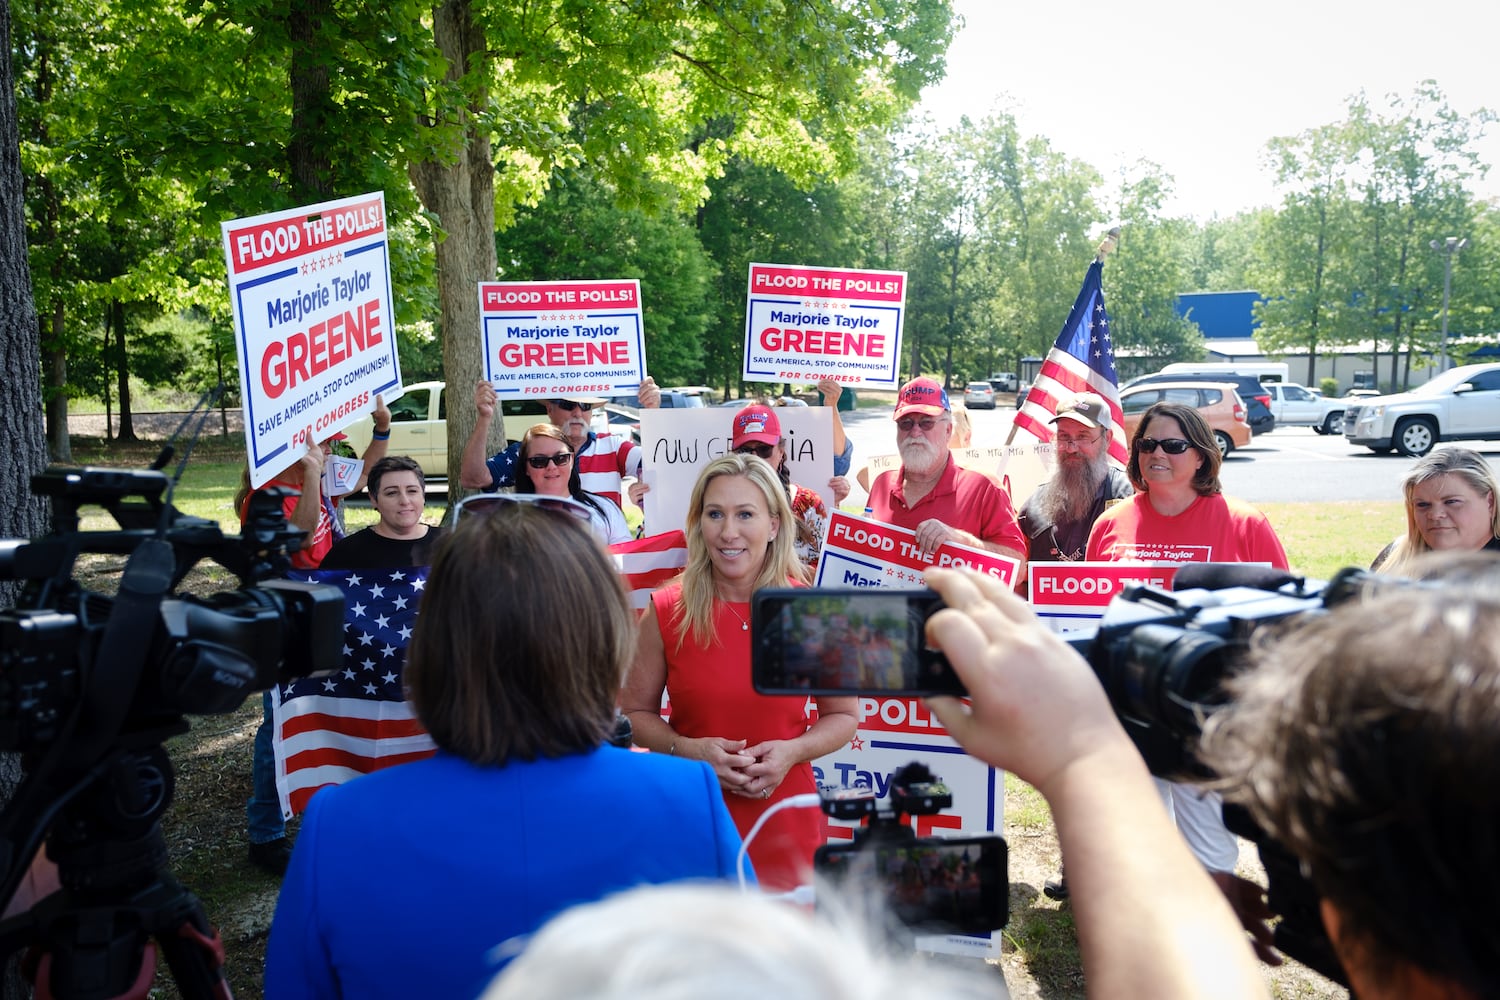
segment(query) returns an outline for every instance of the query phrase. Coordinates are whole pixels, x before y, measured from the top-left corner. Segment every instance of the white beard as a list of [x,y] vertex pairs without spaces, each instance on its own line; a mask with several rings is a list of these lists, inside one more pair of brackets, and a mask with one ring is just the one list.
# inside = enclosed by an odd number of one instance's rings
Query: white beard
[[1102,452],[1096,460],[1086,463],[1060,463],[1053,475],[1043,488],[1040,506],[1042,515],[1053,525],[1082,521],[1089,515],[1100,486],[1105,481],[1109,470],[1107,453]]
[[910,438],[899,445],[904,471],[919,477],[931,476],[941,470],[947,459],[948,453],[946,448],[934,445],[925,439],[917,438]]

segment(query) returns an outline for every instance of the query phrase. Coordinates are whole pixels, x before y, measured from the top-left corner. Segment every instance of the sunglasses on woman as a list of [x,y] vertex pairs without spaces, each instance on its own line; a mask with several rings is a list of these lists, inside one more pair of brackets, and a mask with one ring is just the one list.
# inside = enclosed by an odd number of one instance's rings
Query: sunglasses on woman
[[464,498],[454,507],[454,520],[455,526],[468,516],[488,514],[519,504],[527,504],[546,510],[562,514],[583,522],[591,521],[591,511],[587,506],[573,499],[532,493],[480,493]]
[[560,467],[567,465],[573,457],[571,452],[566,451],[548,455],[532,455],[527,458],[527,463],[531,468],[539,470],[544,469],[550,464]]
[[1191,442],[1180,438],[1156,439],[1145,437],[1137,441],[1137,448],[1139,452],[1147,454],[1154,453],[1159,446],[1167,455],[1180,455],[1186,452],[1191,446]]
[[735,449],[735,453],[740,454],[752,454],[764,460],[769,461],[774,451],[774,446],[761,443],[749,443]]

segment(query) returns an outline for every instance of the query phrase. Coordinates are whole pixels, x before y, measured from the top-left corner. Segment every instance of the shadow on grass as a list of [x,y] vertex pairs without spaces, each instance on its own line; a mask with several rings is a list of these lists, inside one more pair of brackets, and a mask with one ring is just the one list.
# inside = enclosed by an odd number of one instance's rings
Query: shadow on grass
[[1013,882],[1010,886],[1010,921],[1004,932],[1004,953],[1018,957],[1034,983],[1038,996],[1059,1000],[1072,1000],[1086,996],[1074,921],[1070,908],[1047,900],[1037,887],[1025,882]]

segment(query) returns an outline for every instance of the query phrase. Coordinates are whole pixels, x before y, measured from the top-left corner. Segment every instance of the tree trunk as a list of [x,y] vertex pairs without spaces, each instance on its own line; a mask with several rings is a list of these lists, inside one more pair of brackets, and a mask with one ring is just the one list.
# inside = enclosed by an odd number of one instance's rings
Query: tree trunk
[[45,406],[46,430],[52,461],[66,463],[72,462],[68,422],[68,398],[66,390],[66,374],[67,368],[66,351],[63,345],[65,307],[60,297],[53,302],[50,335],[45,338],[47,345],[43,357],[45,365],[46,389]]
[[292,44],[289,72],[289,86],[292,102],[291,134],[288,146],[290,174],[294,196],[300,204],[327,200],[334,196],[333,169],[327,154],[327,136],[333,132],[334,106],[331,95],[330,76],[326,53],[329,45],[322,39],[332,0],[292,0],[288,16],[288,32]]
[[[0,61],[0,383],[6,390],[0,393],[0,539],[28,538],[42,534],[48,526],[49,509],[30,492],[30,477],[46,467],[46,451],[41,407],[40,336],[32,295],[23,206],[23,184],[19,158],[19,135],[12,68],[9,0],[0,0],[0,51],[8,55]],[[9,801],[22,776],[19,754],[4,754],[0,756],[0,805]],[[0,996],[7,1000],[31,996],[17,973],[18,961],[11,960],[0,980]],[[0,607],[13,607],[20,593],[20,582],[0,579]]]
[[138,441],[133,426],[127,357],[126,318],[124,303],[120,300],[116,299],[111,302],[111,323],[115,332],[117,388],[119,403],[119,429],[116,440],[123,443],[132,443]]
[[111,355],[111,327],[107,309],[103,330],[101,349],[101,356],[104,360],[103,370],[101,378],[101,392],[106,410],[106,422],[104,440],[108,441],[113,438],[113,397],[110,386],[109,373],[109,359]]
[[[475,22],[470,0],[444,0],[434,8],[434,38],[448,65],[447,80],[460,84],[468,96],[462,119],[464,127],[448,162],[427,161],[411,165],[409,173],[422,204],[437,217],[441,230],[436,239],[436,265],[443,340],[443,361],[449,396],[447,412],[449,503],[455,502],[463,494],[459,487],[462,448],[478,418],[472,402],[472,387],[482,375],[478,283],[495,279],[497,265],[494,232],[494,173],[489,136],[480,118],[487,105],[487,53],[483,29]],[[493,445],[503,444],[503,421],[496,420],[493,426],[501,429]]]

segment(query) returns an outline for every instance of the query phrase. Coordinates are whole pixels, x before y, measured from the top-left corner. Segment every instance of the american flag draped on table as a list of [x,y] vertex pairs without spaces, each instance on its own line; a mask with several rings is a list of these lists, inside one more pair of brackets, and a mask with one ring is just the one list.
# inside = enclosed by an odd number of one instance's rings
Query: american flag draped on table
[[1109,403],[1114,423],[1109,451],[1110,457],[1123,465],[1128,461],[1128,443],[1125,436],[1110,329],[1102,289],[1102,261],[1096,260],[1090,267],[1074,305],[1054,345],[1049,351],[1013,425],[1028,431],[1041,440],[1051,441],[1054,427],[1048,422],[1061,402],[1080,392],[1095,392]]
[[[341,783],[359,775],[431,755],[436,749],[404,697],[403,667],[427,573],[425,566],[372,570],[330,570],[293,572],[290,578],[339,586],[345,595],[344,662],[339,670],[325,677],[299,679],[273,689],[273,746],[282,811],[287,818],[302,812],[314,792],[325,785]],[[638,614],[646,607],[651,591],[679,574],[686,561],[686,539],[680,530],[609,547]]]

